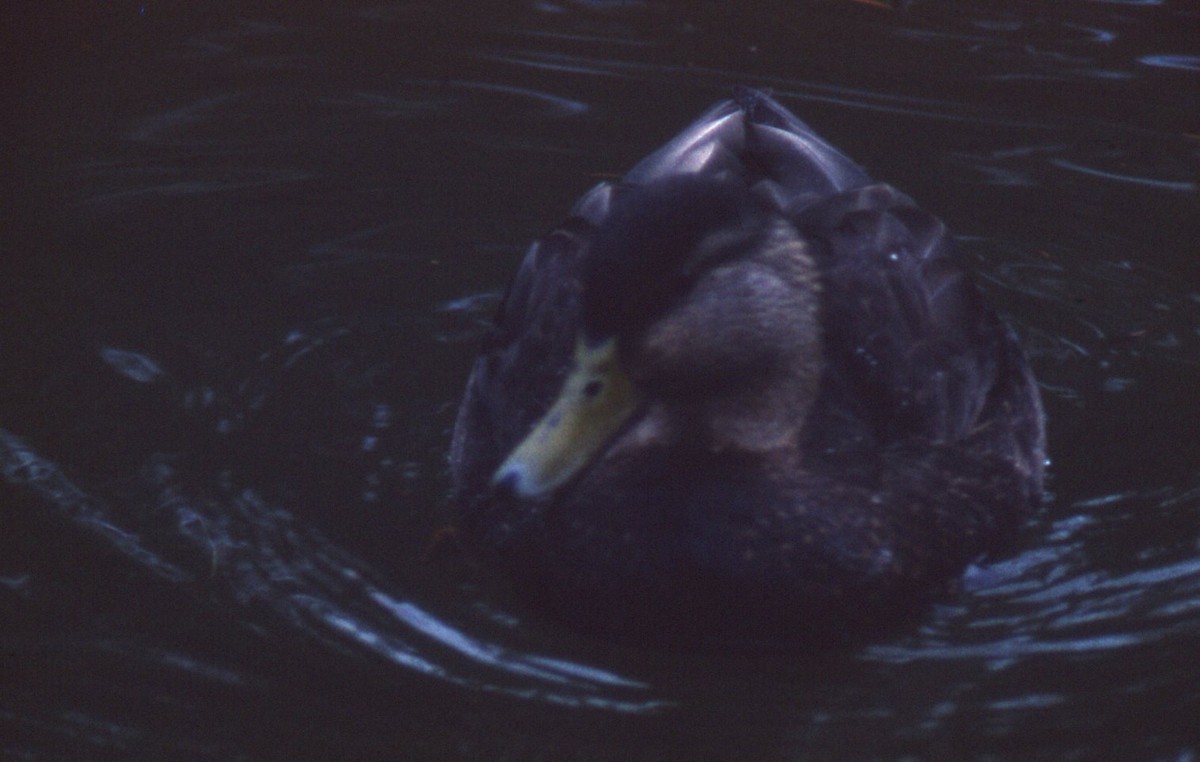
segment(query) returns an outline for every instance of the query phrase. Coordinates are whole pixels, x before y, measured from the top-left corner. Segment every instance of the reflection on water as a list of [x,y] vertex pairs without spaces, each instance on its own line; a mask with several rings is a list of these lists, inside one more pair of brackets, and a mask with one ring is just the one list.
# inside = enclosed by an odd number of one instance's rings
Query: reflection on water
[[[0,682],[0,748],[15,756],[260,758],[430,756],[1042,757],[1193,759],[1199,751],[1200,679],[1200,451],[1197,446],[1200,333],[1195,113],[1200,113],[1194,12],[1158,2],[1032,3],[845,2],[719,7],[669,3],[532,3],[479,9],[468,19],[420,3],[199,15],[121,2],[51,21],[88,42],[36,53],[12,109],[14,141],[0,261],[5,369],[0,381],[0,668],[18,679]],[[446,520],[444,454],[458,396],[477,343],[522,248],[598,178],[612,177],[737,83],[767,87],[881,177],[911,192],[961,233],[963,255],[1024,338],[1047,397],[1052,447],[1052,500],[1007,558],[983,559],[926,619],[853,653],[777,655],[663,654],[593,642],[528,613],[479,569],[437,558]]]

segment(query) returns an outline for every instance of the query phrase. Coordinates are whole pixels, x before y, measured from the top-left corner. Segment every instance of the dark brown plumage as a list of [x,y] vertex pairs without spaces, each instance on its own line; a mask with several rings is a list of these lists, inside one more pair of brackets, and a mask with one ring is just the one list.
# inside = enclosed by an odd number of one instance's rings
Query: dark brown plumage
[[1006,540],[1040,500],[1045,452],[1038,390],[1014,336],[983,301],[952,255],[952,241],[941,223],[891,187],[879,184],[770,98],[748,90],[719,105],[614,185],[601,185],[581,199],[566,222],[532,246],[511,283],[468,382],[455,431],[451,459],[460,534],[483,558],[503,569],[528,596],[575,624],[615,634],[662,641],[777,642],[859,633],[914,611],[972,561]]

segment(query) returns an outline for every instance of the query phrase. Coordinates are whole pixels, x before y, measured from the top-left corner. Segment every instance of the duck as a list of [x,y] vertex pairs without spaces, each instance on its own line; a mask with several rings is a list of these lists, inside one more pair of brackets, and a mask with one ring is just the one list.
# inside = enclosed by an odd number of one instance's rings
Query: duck
[[767,93],[745,88],[722,101],[615,182],[602,182],[580,197],[563,222],[530,246],[506,289],[471,369],[452,434],[449,459],[456,533],[473,558],[526,604],[575,628],[638,644],[781,645],[862,638],[911,619],[957,588],[967,567],[1007,548],[1042,501],[1046,451],[1044,416],[1037,383],[1015,332],[984,299],[957,254],[947,226],[894,187],[879,183]]

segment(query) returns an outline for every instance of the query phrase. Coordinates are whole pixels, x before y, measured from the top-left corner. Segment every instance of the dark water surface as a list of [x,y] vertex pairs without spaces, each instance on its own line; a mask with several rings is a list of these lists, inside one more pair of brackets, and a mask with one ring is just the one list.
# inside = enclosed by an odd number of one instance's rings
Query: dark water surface
[[[1195,5],[1167,0],[1024,2],[804,2],[737,4],[545,0],[541,2],[345,4],[91,2],[5,5],[0,257],[0,751],[17,758],[693,758],[1198,759],[1200,743],[1200,18]],[[765,87],[879,178],[903,188],[952,225],[981,285],[1023,334],[1047,397],[1053,462],[1050,499],[1009,556],[990,560],[924,620],[852,652],[774,656],[664,654],[597,643],[531,614],[480,574],[426,552],[447,518],[445,453],[456,404],[482,327],[527,242],[561,219],[578,193],[621,172],[738,84]]]

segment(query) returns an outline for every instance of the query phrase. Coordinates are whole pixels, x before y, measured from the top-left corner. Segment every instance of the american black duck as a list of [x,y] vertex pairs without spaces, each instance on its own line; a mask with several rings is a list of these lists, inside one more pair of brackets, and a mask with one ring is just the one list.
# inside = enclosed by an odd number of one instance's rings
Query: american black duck
[[642,641],[777,642],[854,636],[917,610],[972,562],[1005,542],[1040,501],[1046,455],[1039,391],[1015,336],[984,301],[956,259],[945,225],[896,189],[877,182],[770,97],[748,90],[713,108],[615,184],[601,183],[579,200],[564,223],[531,246],[507,290],[469,379],[453,436],[451,467],[459,535],[468,547],[505,573],[521,593],[576,625]]

